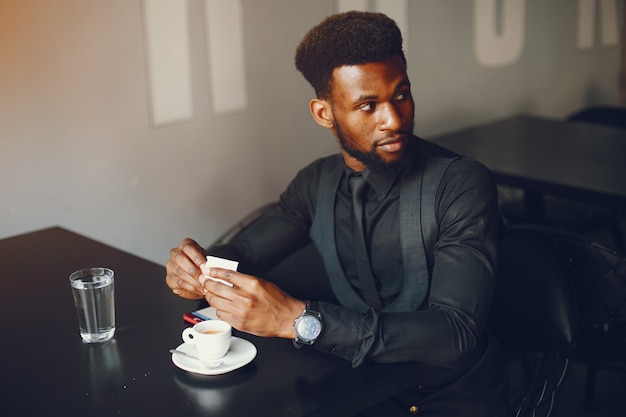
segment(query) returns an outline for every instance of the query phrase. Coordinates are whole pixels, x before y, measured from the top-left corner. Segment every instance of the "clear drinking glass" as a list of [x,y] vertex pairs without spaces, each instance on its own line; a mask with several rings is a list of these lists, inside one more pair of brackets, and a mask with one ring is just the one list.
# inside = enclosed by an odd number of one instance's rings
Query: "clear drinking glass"
[[113,270],[106,268],[89,268],[79,270],[71,274],[69,279],[71,284],[73,296],[78,318],[80,334],[84,342],[91,343],[110,341],[115,332],[114,274]]

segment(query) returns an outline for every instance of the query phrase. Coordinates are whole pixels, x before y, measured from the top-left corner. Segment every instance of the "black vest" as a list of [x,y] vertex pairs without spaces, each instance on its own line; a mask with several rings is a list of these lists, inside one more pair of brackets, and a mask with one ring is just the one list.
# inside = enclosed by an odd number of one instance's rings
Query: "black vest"
[[[455,154],[428,142],[415,138],[420,143],[415,165],[402,174],[400,186],[399,212],[400,236],[402,252],[404,276],[403,286],[397,298],[382,310],[386,312],[414,311],[420,308],[426,299],[428,293],[433,265],[434,246],[438,238],[439,230],[435,213],[435,196],[443,174],[452,161],[459,157]],[[310,231],[310,236],[322,257],[335,296],[342,305],[351,309],[364,312],[369,308],[363,299],[355,292],[344,272],[337,253],[335,238],[334,203],[344,167],[341,154],[326,159],[319,185],[316,211]]]

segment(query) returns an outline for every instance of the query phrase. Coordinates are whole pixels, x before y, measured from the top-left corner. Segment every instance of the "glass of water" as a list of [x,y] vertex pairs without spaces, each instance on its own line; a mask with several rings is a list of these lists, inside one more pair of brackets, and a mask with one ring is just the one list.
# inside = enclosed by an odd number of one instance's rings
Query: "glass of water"
[[73,296],[78,318],[80,334],[84,342],[89,343],[105,342],[111,339],[115,332],[114,274],[113,270],[106,268],[90,268],[78,270],[70,275],[70,280]]

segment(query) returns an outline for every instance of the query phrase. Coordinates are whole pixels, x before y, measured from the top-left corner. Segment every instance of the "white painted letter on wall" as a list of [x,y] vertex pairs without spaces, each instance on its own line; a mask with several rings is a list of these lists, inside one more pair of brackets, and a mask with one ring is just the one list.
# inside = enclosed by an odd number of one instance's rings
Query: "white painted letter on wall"
[[602,23],[601,34],[602,44],[605,46],[612,46],[618,44],[618,25],[617,0],[601,0],[601,25]]
[[[591,50],[594,46],[596,13],[596,0],[578,0],[578,31],[577,48],[581,50]],[[616,0],[600,0],[600,7],[601,41],[604,46],[612,46],[618,44],[618,26],[617,7]]]
[[398,26],[403,36],[403,49],[406,56],[408,49],[409,32],[408,15],[408,0],[376,0],[376,11],[380,12],[385,14],[394,20]]
[[336,9],[337,13],[341,13],[353,10],[357,10],[366,11],[368,2],[367,0],[336,0]]
[[[495,68],[504,67],[512,64],[520,58],[524,46],[525,30],[525,0],[474,0],[473,10],[474,16],[474,51],[478,64],[487,68]],[[498,17],[498,1],[502,10]]]
[[[403,37],[403,47],[405,55],[407,56],[409,35],[408,20],[408,0],[374,0],[374,7],[375,11],[386,15],[395,21],[401,32]],[[368,5],[368,0],[336,0],[336,9],[338,13],[354,10],[358,10],[365,11],[369,10]]]
[[192,103],[189,36],[187,2],[183,1],[157,0],[144,0],[143,5],[148,63],[147,68],[149,84],[152,120],[155,125],[160,125],[192,118],[193,111]]
[[206,26],[210,79],[213,107],[216,114],[221,114],[235,111],[244,110],[247,106],[247,95],[245,77],[245,68],[242,9],[241,0],[205,0]]

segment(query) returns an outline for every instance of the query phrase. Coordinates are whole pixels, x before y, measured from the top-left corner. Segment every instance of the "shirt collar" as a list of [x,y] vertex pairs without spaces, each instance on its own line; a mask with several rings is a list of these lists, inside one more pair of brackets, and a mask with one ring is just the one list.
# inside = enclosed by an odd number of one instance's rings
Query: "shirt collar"
[[[377,198],[382,199],[386,198],[396,182],[398,181],[401,175],[400,173],[382,172],[375,172],[367,168],[360,173],[366,180],[369,185],[375,192]],[[406,171],[416,163],[416,147],[414,141],[410,141],[402,160],[404,167],[402,171]],[[347,182],[351,176],[359,174],[344,165],[344,175]]]
[[362,174],[370,186],[375,192],[375,195],[380,199],[384,199],[389,193],[400,175],[396,173],[382,172],[376,172],[366,169]]

